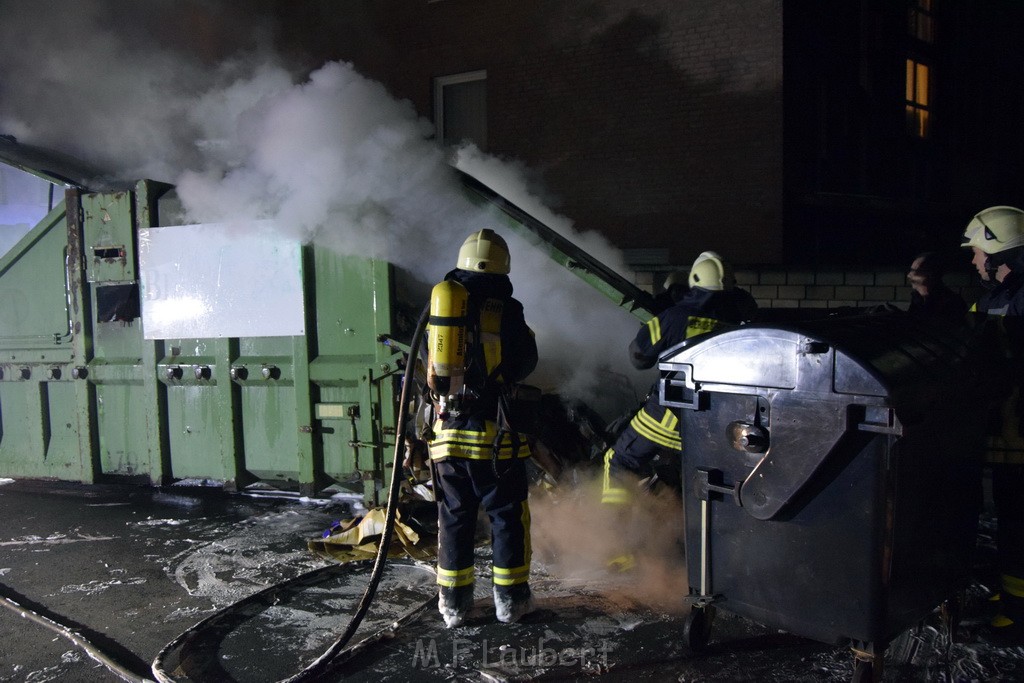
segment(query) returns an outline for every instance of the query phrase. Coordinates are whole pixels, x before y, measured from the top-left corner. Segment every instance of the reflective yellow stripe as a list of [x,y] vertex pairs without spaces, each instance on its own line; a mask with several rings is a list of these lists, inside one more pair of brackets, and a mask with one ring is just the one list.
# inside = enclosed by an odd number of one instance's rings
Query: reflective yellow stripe
[[501,568],[497,566],[493,566],[493,583],[496,585],[510,586],[528,582],[530,573],[530,565],[525,565],[521,567],[511,569]]
[[690,316],[687,323],[686,339],[710,332],[718,328],[720,324],[717,320],[709,318]]
[[647,324],[649,331],[652,346],[653,345],[657,344],[661,337],[660,322],[657,316],[648,321]]
[[[434,438],[428,445],[431,459],[436,459],[447,457],[460,457],[478,460],[490,460],[493,456],[493,443],[497,433],[497,427],[491,420],[485,423],[485,431],[452,429],[444,429],[442,420],[434,423]],[[511,459],[513,455],[513,444],[511,434],[505,434],[500,442],[498,459]],[[525,436],[519,435],[520,446],[517,457],[522,458],[530,457],[531,453]]]
[[1006,628],[1011,626],[1014,624],[1013,620],[1004,615],[1000,614],[992,618],[990,625],[995,628]]
[[[678,432],[667,428],[662,422],[657,421],[645,411],[641,409],[630,422],[630,426],[637,431],[640,435],[657,444],[677,451],[682,449],[681,442]],[[677,424],[679,420],[672,415],[672,424]]]
[[614,449],[608,449],[605,454],[604,459],[602,490],[602,496],[601,500],[602,504],[618,505],[631,503],[631,493],[626,489],[617,485],[616,481],[611,475],[611,461],[614,454]]
[[1001,577],[1001,581],[1002,591],[1019,598],[1024,598],[1024,579],[1023,579],[1010,575],[1003,574]]
[[628,572],[636,566],[635,556],[631,553],[624,553],[626,554],[619,555],[607,561],[606,566],[613,571],[622,572]]
[[437,566],[436,572],[437,576],[436,583],[442,586],[451,587],[465,586],[474,583],[474,578],[475,567],[471,566],[467,568],[459,570],[448,570]]

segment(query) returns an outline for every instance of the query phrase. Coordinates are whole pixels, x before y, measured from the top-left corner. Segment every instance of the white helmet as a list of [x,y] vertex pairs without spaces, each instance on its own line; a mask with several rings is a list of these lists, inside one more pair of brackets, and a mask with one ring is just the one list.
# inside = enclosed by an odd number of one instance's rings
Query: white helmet
[[1024,211],[1013,206],[994,206],[985,209],[974,216],[963,233],[963,247],[976,247],[990,255],[1018,247],[1024,246]]
[[468,271],[498,274],[508,274],[510,270],[510,254],[505,240],[490,229],[486,228],[473,233],[466,238],[460,249],[457,260],[457,268]]
[[715,251],[705,251],[698,256],[691,267],[689,277],[689,283],[691,287],[698,287],[713,291],[720,291],[733,288],[735,282],[731,269]]

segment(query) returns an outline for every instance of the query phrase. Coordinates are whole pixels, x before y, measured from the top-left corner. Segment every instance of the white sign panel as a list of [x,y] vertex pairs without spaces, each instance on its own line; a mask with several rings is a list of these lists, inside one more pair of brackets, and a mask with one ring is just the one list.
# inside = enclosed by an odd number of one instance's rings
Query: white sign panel
[[276,234],[267,222],[244,224],[205,224],[160,227],[139,230],[140,290],[144,339],[160,339],[293,336],[305,334],[305,321],[301,266],[301,244],[295,239]]

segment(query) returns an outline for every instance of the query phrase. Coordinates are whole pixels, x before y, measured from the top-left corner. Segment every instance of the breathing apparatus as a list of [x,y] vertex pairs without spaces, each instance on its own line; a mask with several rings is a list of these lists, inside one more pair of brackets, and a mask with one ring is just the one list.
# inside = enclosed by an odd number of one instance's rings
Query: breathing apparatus
[[459,415],[462,408],[461,396],[463,392],[466,366],[467,329],[468,291],[461,283],[445,279],[434,286],[431,293],[428,338],[427,382],[431,392],[431,398],[441,419]]
[[[468,339],[470,334],[468,313],[469,293],[465,286],[454,280],[444,280],[433,287],[431,294],[428,340],[427,382],[437,415],[441,419],[458,416],[465,408],[465,398],[472,395],[465,386],[465,374],[468,363],[467,356]],[[510,256],[506,241],[490,229],[482,229],[469,235],[460,248],[455,268],[471,272],[505,275],[510,272]]]

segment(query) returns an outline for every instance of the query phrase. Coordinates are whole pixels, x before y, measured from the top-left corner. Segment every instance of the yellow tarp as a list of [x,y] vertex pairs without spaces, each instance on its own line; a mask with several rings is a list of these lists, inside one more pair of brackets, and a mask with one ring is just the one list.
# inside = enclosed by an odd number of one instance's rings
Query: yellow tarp
[[[331,530],[329,534],[322,538],[309,540],[307,546],[315,554],[326,559],[342,562],[371,559],[376,555],[385,524],[386,511],[382,507],[368,511],[362,516],[343,520]],[[429,560],[436,557],[436,537],[421,533],[402,521],[401,510],[398,510],[388,554],[391,558],[408,557],[418,560]]]

